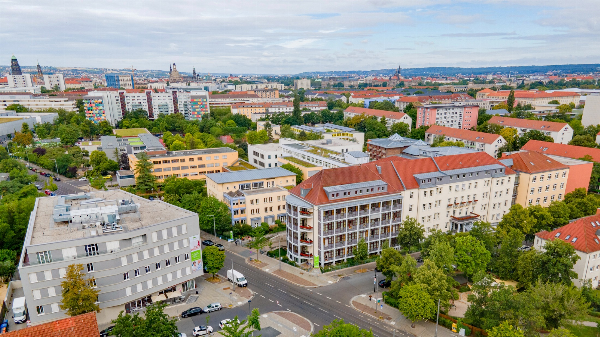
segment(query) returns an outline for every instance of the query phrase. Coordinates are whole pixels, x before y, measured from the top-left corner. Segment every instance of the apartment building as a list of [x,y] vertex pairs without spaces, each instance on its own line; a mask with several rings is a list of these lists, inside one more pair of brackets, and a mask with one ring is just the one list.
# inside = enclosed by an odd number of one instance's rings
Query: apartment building
[[598,231],[600,228],[600,215],[594,215],[578,219],[562,227],[556,229],[550,232],[544,231],[535,234],[534,248],[539,251],[544,251],[544,247],[547,242],[557,240],[561,240],[571,245],[580,258],[574,265],[572,270],[577,273],[577,277],[572,280],[576,286],[582,286],[586,281],[590,281],[593,288],[599,287],[600,281],[600,239]]
[[[515,189],[516,194],[514,202],[525,207],[532,205],[540,205],[547,208],[551,202],[563,200],[566,190],[569,172],[569,167],[542,154],[532,151],[521,151],[502,157],[503,162],[517,172],[518,185]],[[505,159],[512,160],[512,163],[505,161]]]
[[279,143],[268,143],[266,144],[262,144],[248,145],[248,159],[249,163],[255,166],[260,169],[264,169],[277,167],[281,165],[278,160],[281,155],[281,151],[279,147]]
[[119,153],[135,154],[143,152],[165,151],[165,148],[157,137],[148,133],[141,133],[135,137],[122,137],[118,138],[115,136],[101,136],[101,146],[96,149],[105,152],[108,158],[116,161],[115,154],[115,149],[118,149]]
[[257,95],[261,98],[270,98],[274,99],[279,98],[279,90],[277,89],[248,89],[250,90],[245,90],[243,91],[248,91],[248,93],[252,93]]
[[64,80],[66,89],[77,89],[81,88],[88,89],[92,89],[94,88],[92,80],[89,78],[65,78]]
[[119,91],[119,95],[124,103],[125,109],[127,111],[143,110],[147,112],[149,119],[153,119],[158,118],[160,114],[169,114],[180,113],[186,116],[191,115],[190,93],[186,92],[171,91],[169,92],[155,92],[152,90],[141,90],[136,92],[125,92]]
[[[555,100],[559,102],[559,104],[566,104],[573,103],[578,105],[580,100],[580,94],[576,92],[556,91],[551,92],[534,90],[527,91],[521,90],[514,90],[515,104],[521,103],[523,105],[531,104],[533,106],[546,105]],[[477,99],[486,99],[507,101],[510,91],[511,90],[505,90],[495,91],[486,88],[486,89],[479,91],[476,96]]]
[[353,250],[362,237],[367,242],[370,254],[380,253],[384,246],[399,247],[396,238],[403,221],[407,216],[414,218],[424,226],[427,234],[434,229],[460,232],[469,231],[476,220],[489,221],[495,226],[509,210],[516,176],[514,171],[484,152],[411,160],[398,157],[391,157],[361,165],[320,171],[291,190],[286,200],[288,258],[299,263],[307,263],[316,267],[344,261],[353,256]]
[[[271,115],[281,113],[286,113],[290,114],[294,111],[293,102],[288,102],[281,101],[277,102],[263,102],[241,103],[236,103],[230,106],[233,114],[242,114],[255,122],[259,119]],[[300,102],[300,109],[303,110],[303,114],[310,113],[306,111],[317,112],[327,108],[326,102],[322,101],[317,101],[315,102]]]
[[452,128],[467,130],[477,125],[478,114],[479,106],[475,105],[466,105],[459,103],[454,103],[450,104],[429,104],[417,107],[417,116],[416,127],[418,128],[424,125],[439,125]]
[[300,168],[315,168],[310,170],[309,176],[314,174],[316,169],[344,167],[354,165],[361,163],[368,162],[368,158],[362,158],[359,163],[354,162],[355,156],[349,152],[362,151],[362,145],[354,142],[337,139],[333,139],[309,141],[300,142],[296,140],[281,138],[279,144],[281,152],[279,160],[282,163],[289,163]]
[[389,111],[374,109],[363,108],[350,106],[344,112],[344,118],[350,118],[361,115],[372,116],[376,117],[379,121],[383,118],[385,118],[387,127],[390,128],[393,124],[398,123],[406,123],[409,127],[409,131],[412,126],[412,121],[411,117],[406,114],[402,112],[397,112]]
[[455,102],[465,102],[468,104],[472,103],[475,104],[472,97],[467,94],[463,93],[456,93],[452,94],[426,95],[411,96],[407,96],[401,97],[393,103],[401,110],[403,110],[410,104],[417,105],[428,104],[432,104],[432,102],[436,102],[444,104],[447,104]]
[[66,97],[45,96],[32,95],[28,93],[0,93],[0,112],[5,111],[8,106],[15,104],[22,105],[33,111],[38,111],[48,109],[63,109],[66,111],[76,111],[76,100],[70,100]]
[[262,170],[250,170],[207,174],[206,181],[208,194],[227,204],[231,213],[232,225],[245,223],[255,227],[265,222],[272,226],[278,220],[285,222],[285,200],[289,193],[285,186],[296,186],[296,174],[281,168],[269,168]]
[[64,279],[67,267],[73,264],[81,264],[88,279],[99,291],[98,303],[101,309],[116,307],[128,310],[142,307],[155,301],[166,299],[161,293],[166,293],[175,298],[189,291],[195,291],[196,279],[203,275],[202,262],[200,251],[200,234],[197,214],[157,200],[151,201],[120,190],[112,190],[89,193],[37,198],[29,222],[18,268],[32,325],[67,317],[66,311],[60,309],[61,293],[61,283]]
[[[223,172],[223,168],[231,165],[238,160],[238,152],[228,147],[213,148],[193,150],[173,151],[157,151],[147,152],[149,159],[153,164],[152,174],[160,181],[172,176],[194,180],[201,179],[205,179],[207,174],[219,172]],[[135,167],[137,161],[140,154],[129,154],[129,162],[131,167]]]
[[356,130],[352,128],[341,126],[329,123],[323,124],[316,124],[315,126],[303,125],[295,125],[291,126],[291,130],[296,134],[298,134],[303,131],[306,133],[313,133],[320,134],[323,139],[342,139],[356,142],[359,144],[364,144],[364,133]]
[[469,130],[452,128],[438,125],[432,125],[425,133],[425,141],[432,144],[436,138],[441,136],[445,141],[460,141],[464,143],[466,147],[474,149],[478,151],[483,151],[496,158],[498,157],[498,150],[506,144],[506,140],[500,135],[478,132]]
[[23,124],[27,124],[32,131],[37,124],[48,123],[53,123],[58,116],[58,113],[16,113],[11,110],[0,112],[0,136],[4,136],[11,135],[18,131],[21,131]]
[[397,134],[395,134],[387,138],[373,139],[367,140],[367,150],[372,160],[377,160],[393,156],[397,156],[403,153],[408,148],[412,146],[427,146],[428,144],[420,140],[402,137]]
[[8,87],[11,88],[29,88],[33,87],[33,83],[30,74],[24,74],[20,75],[9,75],[5,78],[7,78]]
[[310,90],[311,88],[311,80],[309,79],[297,79],[299,80],[294,80],[294,90],[304,89],[306,90]]
[[103,121],[108,121],[112,126],[116,125],[118,121],[122,119],[123,115],[122,108],[121,94],[115,91],[96,91],[90,92],[82,98],[85,112],[87,119],[97,124]]
[[253,103],[257,102],[262,99],[258,95],[254,94],[242,93],[231,93],[227,94],[210,94],[210,106],[231,106],[237,103]]
[[270,83],[261,83],[241,84],[235,85],[235,91],[243,91],[264,90],[273,89],[282,90],[285,88],[284,84],[272,82]]
[[111,88],[120,89],[135,89],[134,79],[132,74],[105,74],[106,86]]
[[522,119],[506,117],[494,116],[487,123],[508,127],[515,128],[520,136],[529,131],[534,130],[539,131],[548,136],[552,137],[555,143],[568,144],[571,140],[573,136],[573,129],[566,123]]
[[186,119],[191,120],[200,120],[205,115],[210,115],[209,96],[208,92],[204,91],[195,91],[190,93],[189,96],[190,102],[189,107],[189,111],[187,112]]
[[56,87],[61,91],[64,91],[66,88],[65,80],[64,79],[63,74],[54,74],[50,75],[44,74],[43,77],[44,85],[46,89],[51,90]]

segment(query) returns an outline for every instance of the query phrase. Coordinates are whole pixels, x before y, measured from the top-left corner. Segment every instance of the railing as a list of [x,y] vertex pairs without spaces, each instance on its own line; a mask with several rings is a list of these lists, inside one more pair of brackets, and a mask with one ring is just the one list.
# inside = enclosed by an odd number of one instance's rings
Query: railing
[[345,246],[345,241],[339,241],[341,242],[336,242],[335,244],[335,248],[340,248]]
[[360,229],[367,229],[369,227],[368,223],[361,223],[359,226]]
[[295,231],[298,231],[298,226],[296,225],[292,225],[292,229]]
[[361,209],[359,212],[359,215],[367,215],[369,214],[369,210],[368,209],[364,210]]
[[381,208],[382,212],[386,212],[391,211],[391,207],[389,206],[385,206]]
[[389,218],[387,219],[383,219],[381,220],[381,224],[384,225],[390,224],[391,220]]
[[336,214],[335,217],[336,220],[343,219],[347,218],[346,217],[346,213],[339,213],[341,214]]
[[332,235],[334,234],[334,230],[327,230],[323,232],[323,235],[326,236]]
[[327,215],[323,217],[324,219],[324,221],[330,221],[334,220],[334,216],[332,215]]
[[394,231],[396,232],[392,232],[389,234],[393,237],[397,237],[399,233],[399,231]]
[[309,239],[300,239],[300,243],[308,245],[312,245],[313,243],[313,241]]
[[393,210],[397,210],[400,209],[401,211],[402,207],[402,204],[393,204],[392,206]]
[[391,233],[384,233],[380,235],[380,238],[388,238],[390,234]]
[[358,216],[358,211],[350,211],[349,213],[348,211],[348,216],[350,217],[354,217]]
[[323,248],[323,250],[327,250],[335,248],[334,247],[334,245],[332,244],[328,244],[330,245],[325,245]]
[[22,264],[25,266],[31,266],[35,265],[48,264],[56,262],[70,261],[74,261],[78,259],[83,258],[102,255],[109,254],[113,254],[117,253],[121,251],[128,250],[133,248],[137,248],[147,243],[148,242],[144,240],[142,243],[124,248],[119,248],[108,250],[98,250],[93,252],[87,253],[88,252],[79,253],[74,256],[68,257],[57,257],[53,256],[46,262],[42,263],[38,262],[36,253],[28,254],[29,261]]
[[346,231],[346,227],[341,227],[343,228],[337,228],[335,229],[335,233],[338,234],[345,233]]
[[333,257],[326,256],[324,257],[324,261],[328,262],[326,261],[332,261],[333,259]]
[[357,244],[357,241],[358,240],[355,239],[347,241],[347,245],[353,245]]
[[313,228],[312,226],[304,225],[300,225],[300,229],[305,230],[312,230]]
[[399,217],[395,218],[393,218],[392,221],[392,223],[399,223],[403,220]]
[[301,209],[300,214],[303,215],[311,215],[313,214],[312,211],[302,211]]
[[309,253],[300,253],[300,256],[305,257],[309,257],[309,258],[313,257],[313,254]]
[[352,252],[348,252],[350,253],[346,253],[346,257],[354,257],[354,253]]
[[372,227],[376,227],[380,226],[380,221],[378,220],[376,221],[371,221],[370,226]]
[[380,212],[381,208],[382,207],[372,207],[371,210],[371,212]]

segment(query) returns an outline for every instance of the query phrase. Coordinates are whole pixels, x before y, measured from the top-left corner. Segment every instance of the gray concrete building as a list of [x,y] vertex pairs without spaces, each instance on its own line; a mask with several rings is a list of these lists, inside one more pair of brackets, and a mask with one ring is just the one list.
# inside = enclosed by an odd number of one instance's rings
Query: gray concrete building
[[32,211],[18,268],[32,324],[66,318],[66,312],[60,308],[61,294],[61,283],[64,279],[67,267],[73,264],[82,264],[86,275],[99,290],[98,303],[101,309],[117,307],[121,310],[129,310],[145,306],[150,303],[168,298],[178,299],[195,289],[197,278],[203,275],[198,218],[197,214],[157,200],[151,201],[120,190],[111,190],[90,193],[38,198]]

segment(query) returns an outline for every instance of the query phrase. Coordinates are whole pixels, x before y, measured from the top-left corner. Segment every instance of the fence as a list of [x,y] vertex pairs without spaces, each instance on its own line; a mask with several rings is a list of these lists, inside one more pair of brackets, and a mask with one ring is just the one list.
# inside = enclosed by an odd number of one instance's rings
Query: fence
[[[485,330],[466,324],[463,322],[461,322],[461,324],[467,327],[471,330],[471,335],[477,335],[477,332],[479,332],[479,334],[484,336],[488,336],[487,332]],[[439,316],[439,317],[444,318],[453,322],[453,323],[457,323],[457,320],[453,318],[450,316],[440,313]]]

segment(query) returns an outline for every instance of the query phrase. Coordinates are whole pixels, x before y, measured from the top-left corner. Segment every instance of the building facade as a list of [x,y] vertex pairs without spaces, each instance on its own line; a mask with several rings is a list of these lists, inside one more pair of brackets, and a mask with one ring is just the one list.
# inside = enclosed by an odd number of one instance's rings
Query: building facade
[[33,84],[32,79],[30,74],[25,74],[21,75],[8,75],[7,78],[8,87],[11,88],[29,88],[33,87]]
[[123,115],[121,104],[121,95],[115,91],[97,91],[95,92],[91,92],[82,98],[87,119],[97,124],[103,121],[108,121],[111,125],[115,126],[118,121],[122,119]]
[[[206,174],[223,172],[223,168],[232,165],[238,158],[238,152],[228,147],[221,148],[213,148],[194,150],[172,151],[157,151],[147,152],[149,159],[153,164],[152,174],[160,181],[171,176],[182,178],[187,178],[191,180],[206,179]],[[129,162],[131,167],[135,167],[138,160],[139,152],[137,155],[129,154]]]
[[482,152],[468,154],[411,160],[397,157],[391,157],[361,165],[320,171],[291,190],[287,200],[287,222],[288,258],[294,261],[315,266],[341,262],[353,257],[353,250],[361,238],[366,240],[370,253],[380,253],[383,246],[398,247],[396,239],[403,220],[409,215],[423,225],[427,234],[434,230],[463,232],[471,229],[473,222],[480,220],[496,225],[509,210],[515,181],[515,172],[487,154]]
[[13,104],[19,104],[33,111],[38,111],[48,109],[63,109],[66,111],[77,111],[76,102],[65,97],[45,96],[36,96],[29,94],[6,94],[0,93],[0,112],[5,111],[7,107]]
[[388,129],[395,123],[404,123],[408,125],[410,130],[412,126],[412,121],[411,117],[406,114],[402,112],[397,112],[381,110],[356,107],[351,106],[344,110],[344,118],[350,118],[361,115],[372,116],[376,117],[380,122],[382,118],[385,118]]
[[454,103],[450,104],[429,104],[417,107],[417,116],[416,127],[418,128],[425,125],[437,125],[459,129],[465,129],[467,130],[477,125],[478,114],[479,106],[475,105],[467,105],[460,103]]
[[284,186],[296,186],[296,174],[281,168],[271,168],[262,170],[250,170],[210,174],[206,176],[207,193],[228,205],[231,214],[232,224],[249,224],[254,227],[264,222],[272,226],[277,219],[285,223],[285,201],[290,192]]
[[208,92],[204,91],[195,91],[190,94],[190,104],[189,111],[185,119],[192,120],[200,120],[205,115],[210,114],[209,99]]
[[278,160],[281,155],[281,151],[278,143],[270,143],[264,144],[248,145],[248,161],[253,165],[260,169],[272,168],[280,166],[280,164]]
[[297,79],[299,80],[294,80],[294,90],[304,89],[306,90],[310,90],[311,88],[311,80],[309,79]]
[[473,131],[469,130],[452,128],[438,125],[432,125],[425,133],[425,141],[432,144],[436,138],[442,136],[445,141],[462,141],[466,147],[485,152],[494,157],[498,157],[498,150],[506,144],[506,140],[501,136],[499,135]]
[[128,310],[152,303],[153,299],[165,299],[158,293],[167,292],[181,295],[185,292],[195,290],[195,279],[203,275],[198,218],[197,214],[157,200],[151,201],[120,190],[113,190],[83,194],[38,198],[30,218],[19,266],[23,289],[30,315],[30,319],[33,324],[65,318],[66,312],[60,309],[61,293],[61,282],[65,278],[67,266],[74,264],[83,264],[85,275],[99,292],[98,303],[101,309],[124,306]]
[[519,136],[521,136],[528,131],[535,130],[539,131],[548,136],[553,137],[554,143],[567,144],[571,141],[573,135],[573,130],[569,124],[565,123],[522,119],[506,117],[493,116],[488,122],[488,123],[516,129]]
[[135,89],[134,79],[132,74],[105,74],[106,86],[109,87],[119,89]]
[[49,90],[51,90],[56,87],[58,87],[60,91],[64,91],[66,88],[65,80],[64,79],[63,74],[54,74],[50,75],[43,75],[44,82],[44,86]]
[[367,142],[367,150],[372,160],[377,160],[393,156],[397,156],[401,154],[408,148],[412,146],[429,145],[421,140],[414,140],[416,139],[402,137],[397,134],[394,134],[388,138],[374,139],[369,139]]

